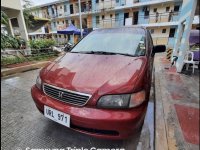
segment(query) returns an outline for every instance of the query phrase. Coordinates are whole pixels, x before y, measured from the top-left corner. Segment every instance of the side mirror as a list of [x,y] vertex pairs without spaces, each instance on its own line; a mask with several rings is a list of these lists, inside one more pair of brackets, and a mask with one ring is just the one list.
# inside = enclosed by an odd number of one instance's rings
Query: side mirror
[[68,52],[72,49],[73,45],[71,43],[67,43],[65,47],[64,46],[64,51],[67,52]]
[[152,55],[153,54],[154,55],[156,53],[165,52],[166,50],[166,46],[164,45],[157,45],[153,47]]

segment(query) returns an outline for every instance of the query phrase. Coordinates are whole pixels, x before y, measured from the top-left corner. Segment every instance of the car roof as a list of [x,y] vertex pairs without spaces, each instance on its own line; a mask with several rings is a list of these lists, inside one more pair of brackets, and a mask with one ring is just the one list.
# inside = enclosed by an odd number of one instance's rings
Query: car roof
[[121,32],[125,33],[123,32],[132,33],[145,34],[145,33],[147,29],[145,27],[139,26],[125,26],[121,27],[107,28],[100,28],[93,31],[105,33],[111,33],[114,32],[112,33]]

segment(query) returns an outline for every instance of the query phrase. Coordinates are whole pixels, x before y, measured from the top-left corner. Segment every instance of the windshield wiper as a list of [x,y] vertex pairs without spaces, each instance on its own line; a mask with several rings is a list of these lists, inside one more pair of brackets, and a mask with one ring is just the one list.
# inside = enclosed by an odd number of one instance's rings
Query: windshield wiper
[[110,55],[115,55],[117,54],[112,52],[98,51],[85,51],[73,52],[72,50],[72,53],[77,53],[90,54],[97,54]]
[[76,53],[89,54],[96,54],[109,55],[122,55],[134,57],[138,57],[140,55],[134,55],[126,53],[117,53],[113,52],[99,51],[85,51],[73,52],[72,50],[72,53]]
[[134,55],[126,53],[115,53],[118,55],[122,55],[134,57],[138,57],[138,55]]
[[116,53],[112,52],[100,51],[94,51],[93,50],[94,54],[98,54],[109,55],[116,55]]

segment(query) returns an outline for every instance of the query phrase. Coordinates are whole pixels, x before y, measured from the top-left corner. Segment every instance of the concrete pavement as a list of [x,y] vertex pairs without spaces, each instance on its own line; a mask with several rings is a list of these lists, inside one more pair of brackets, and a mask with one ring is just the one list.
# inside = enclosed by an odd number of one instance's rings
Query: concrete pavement
[[154,61],[155,73],[155,93],[156,97],[155,112],[156,116],[155,127],[156,132],[155,143],[156,149],[169,150],[183,149],[190,150],[199,150],[199,70],[195,70],[195,74],[191,74],[192,70],[187,71],[183,71],[183,73],[176,73],[176,68],[171,66],[170,62],[164,57],[166,57],[165,53],[163,54],[157,54]]
[[37,76],[39,72],[39,69],[17,74],[11,76],[5,77],[1,79],[1,120],[1,150],[16,150],[17,148],[20,150],[24,150],[27,148],[36,148],[34,149],[43,148],[64,148],[71,147],[82,148],[80,147],[87,148],[95,147],[98,148],[123,148],[126,150],[134,150],[153,149],[154,135],[154,121],[153,116],[154,101],[151,99],[148,106],[147,113],[142,131],[138,134],[134,135],[127,140],[116,141],[110,140],[99,139],[83,134],[74,131],[50,120],[41,115],[37,109],[32,99],[30,92],[31,87],[35,82]]

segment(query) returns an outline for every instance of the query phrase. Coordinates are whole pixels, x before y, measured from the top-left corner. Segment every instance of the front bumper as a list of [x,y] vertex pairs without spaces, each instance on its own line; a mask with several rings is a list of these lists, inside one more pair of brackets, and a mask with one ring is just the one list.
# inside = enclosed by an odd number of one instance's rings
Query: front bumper
[[87,107],[87,103],[85,107],[79,107],[64,103],[47,96],[40,90],[34,85],[31,90],[32,97],[36,105],[40,112],[44,113],[44,105],[46,105],[50,107],[70,115],[70,128],[80,132],[98,137],[104,138],[115,139],[121,139],[128,138],[128,137],[136,132],[142,126],[144,119],[146,113],[147,103],[145,103],[138,107],[133,109],[120,110],[100,109],[92,107]]

